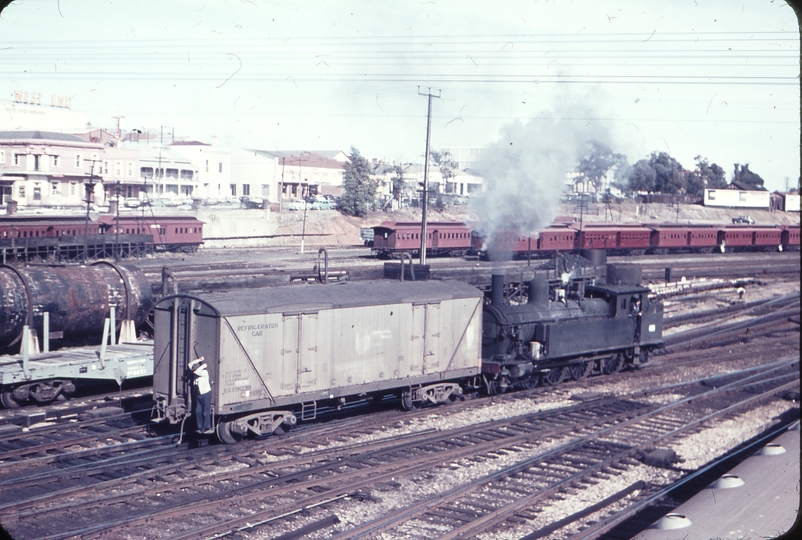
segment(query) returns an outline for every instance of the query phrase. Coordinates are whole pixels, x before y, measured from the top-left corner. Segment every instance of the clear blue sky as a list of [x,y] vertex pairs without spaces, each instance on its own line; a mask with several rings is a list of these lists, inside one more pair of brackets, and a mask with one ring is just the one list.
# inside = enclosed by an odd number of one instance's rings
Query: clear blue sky
[[690,170],[697,154],[721,165],[730,177],[735,162],[747,163],[774,189],[784,188],[785,176],[795,183],[800,171],[799,27],[795,13],[785,2],[765,0],[585,1],[431,1],[413,2],[208,0],[133,1],[17,0],[0,15],[0,99],[10,99],[16,89],[71,96],[73,109],[85,112],[94,126],[114,127],[113,115],[123,115],[123,129],[166,126],[180,134],[207,141],[215,134],[223,144],[262,149],[359,149],[364,156],[421,162],[425,140],[426,99],[418,95],[418,85],[442,96],[433,102],[432,147],[481,147],[498,141],[506,125],[515,121],[536,123],[557,120],[606,134],[607,142],[632,163],[654,151],[667,151]]

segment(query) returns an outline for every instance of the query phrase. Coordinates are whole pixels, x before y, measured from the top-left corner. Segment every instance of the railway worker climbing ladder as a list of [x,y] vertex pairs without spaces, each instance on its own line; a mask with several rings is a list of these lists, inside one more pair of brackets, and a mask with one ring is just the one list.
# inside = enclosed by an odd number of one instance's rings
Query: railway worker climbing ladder
[[190,362],[188,366],[195,376],[194,384],[195,402],[194,406],[196,422],[196,429],[198,434],[210,434],[214,433],[211,421],[211,388],[209,375],[205,361],[203,356],[200,357]]

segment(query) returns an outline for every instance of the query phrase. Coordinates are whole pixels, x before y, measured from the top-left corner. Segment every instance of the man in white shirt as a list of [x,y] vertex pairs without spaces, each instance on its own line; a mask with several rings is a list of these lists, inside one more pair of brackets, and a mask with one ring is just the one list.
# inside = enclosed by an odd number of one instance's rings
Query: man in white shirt
[[214,433],[211,421],[211,387],[209,375],[203,355],[198,358],[190,362],[188,366],[195,376],[194,384],[195,402],[194,411],[196,419],[196,428],[198,433],[203,434],[210,434]]

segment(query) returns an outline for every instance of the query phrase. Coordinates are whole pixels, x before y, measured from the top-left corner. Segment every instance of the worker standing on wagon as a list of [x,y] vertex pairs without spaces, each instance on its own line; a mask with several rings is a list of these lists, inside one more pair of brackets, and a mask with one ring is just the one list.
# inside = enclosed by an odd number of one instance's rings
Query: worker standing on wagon
[[195,406],[196,428],[198,433],[203,434],[213,434],[211,419],[211,388],[208,370],[203,355],[198,358],[190,362],[188,366],[195,376],[194,384],[195,400]]

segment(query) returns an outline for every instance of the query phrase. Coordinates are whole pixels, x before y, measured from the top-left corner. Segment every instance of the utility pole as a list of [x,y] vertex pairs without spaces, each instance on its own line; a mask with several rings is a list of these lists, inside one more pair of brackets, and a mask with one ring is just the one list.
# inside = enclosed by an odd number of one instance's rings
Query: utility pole
[[121,131],[120,120],[126,117],[122,116],[112,116],[112,118],[116,119],[116,138],[119,140],[121,137]]
[[83,161],[87,161],[91,163],[90,170],[90,175],[89,182],[85,182],[86,202],[86,215],[85,222],[84,241],[83,260],[85,264],[88,259],[88,226],[90,210],[91,198],[94,191],[94,167],[95,163],[101,161],[93,159],[92,160],[86,159]]
[[427,210],[428,188],[428,175],[429,153],[431,126],[432,98],[440,98],[440,90],[436,96],[431,93],[431,87],[428,94],[424,94],[420,92],[420,86],[418,86],[418,94],[423,95],[428,97],[427,128],[424,169],[424,179],[422,201],[421,245],[420,252],[420,264],[425,266],[426,262],[427,232]]
[[283,212],[282,211],[283,188],[284,184],[285,157],[282,157],[282,166],[281,179],[279,187],[278,199],[279,207],[279,213]]

